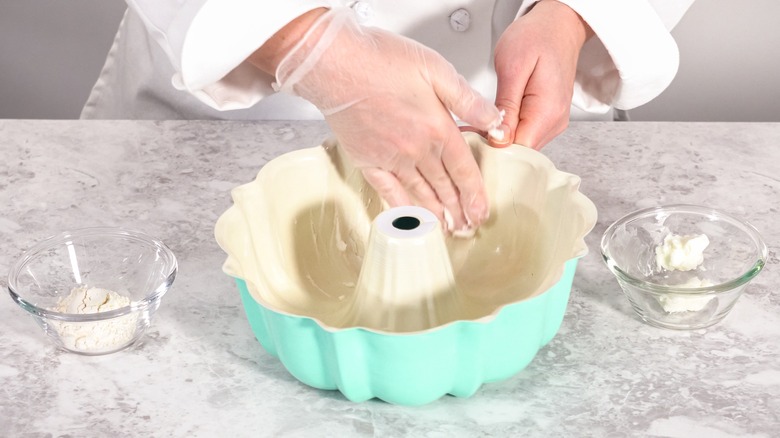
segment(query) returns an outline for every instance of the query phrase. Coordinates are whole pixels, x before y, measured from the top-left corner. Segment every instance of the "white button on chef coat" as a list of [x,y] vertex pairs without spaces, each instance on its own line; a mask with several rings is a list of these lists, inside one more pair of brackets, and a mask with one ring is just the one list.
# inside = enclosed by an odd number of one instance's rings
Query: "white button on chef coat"
[[471,17],[469,11],[463,8],[459,8],[450,15],[450,24],[453,30],[458,32],[462,32],[466,31],[470,27],[471,21]]
[[351,7],[355,13],[358,23],[366,25],[371,19],[374,15],[374,11],[371,5],[366,1],[357,1],[352,3]]

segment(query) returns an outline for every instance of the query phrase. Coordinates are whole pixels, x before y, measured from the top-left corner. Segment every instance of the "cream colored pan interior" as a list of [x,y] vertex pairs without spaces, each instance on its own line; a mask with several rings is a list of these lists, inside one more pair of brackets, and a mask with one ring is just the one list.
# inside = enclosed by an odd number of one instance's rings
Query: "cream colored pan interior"
[[[490,148],[479,135],[464,132],[482,171],[491,204],[491,217],[471,239],[444,237],[438,222],[414,235],[387,236],[394,230],[371,228],[376,218],[387,208],[357,170],[350,166],[333,140],[321,146],[292,152],[272,160],[261,171],[255,181],[233,189],[234,204],[217,223],[217,241],[229,255],[224,267],[225,273],[245,280],[253,297],[265,307],[283,313],[314,318],[327,328],[367,327],[375,330],[398,333],[425,330],[454,321],[488,318],[503,306],[541,294],[559,279],[565,262],[588,252],[583,239],[596,222],[596,208],[579,190],[579,177],[558,170],[542,153],[516,145],[503,149]],[[425,210],[393,210],[385,215],[416,216],[426,224]],[[364,263],[370,246],[375,253],[372,263]]]

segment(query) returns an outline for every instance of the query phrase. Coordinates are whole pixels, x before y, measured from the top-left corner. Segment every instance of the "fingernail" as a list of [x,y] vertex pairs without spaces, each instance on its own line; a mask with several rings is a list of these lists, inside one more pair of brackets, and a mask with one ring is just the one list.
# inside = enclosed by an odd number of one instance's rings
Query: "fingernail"
[[502,123],[498,128],[492,129],[488,132],[488,134],[494,146],[499,147],[503,147],[507,146],[511,143],[510,138],[510,131],[508,126]]
[[480,224],[483,224],[487,222],[490,217],[490,210],[487,206],[480,217]]
[[499,117],[488,124],[487,131],[489,135],[494,137],[503,135],[500,128],[503,122],[505,115],[505,111],[500,109],[499,113]]
[[499,112],[499,116],[498,123],[495,125],[500,125],[504,120],[506,113],[507,112],[503,109],[502,108]]
[[458,238],[464,238],[462,239],[470,238],[474,237],[476,233],[476,228],[471,228],[467,226],[459,230],[457,230],[453,231],[452,236]]
[[482,200],[474,199],[470,204],[467,210],[466,218],[468,223],[468,227],[477,227],[484,223],[488,219],[489,215],[489,210],[488,206],[486,202]]
[[446,232],[449,233],[455,228],[454,224],[454,220],[451,213],[449,211],[446,207],[444,207],[443,212],[444,224]]

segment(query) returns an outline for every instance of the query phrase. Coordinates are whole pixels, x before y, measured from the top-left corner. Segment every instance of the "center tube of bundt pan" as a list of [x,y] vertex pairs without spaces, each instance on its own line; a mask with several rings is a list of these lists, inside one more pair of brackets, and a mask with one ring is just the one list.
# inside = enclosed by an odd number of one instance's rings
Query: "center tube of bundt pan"
[[347,313],[348,325],[393,332],[411,332],[429,329],[460,318],[462,314],[451,264],[440,223],[432,212],[422,207],[407,206],[389,209],[379,214],[372,224],[369,240],[350,309]]

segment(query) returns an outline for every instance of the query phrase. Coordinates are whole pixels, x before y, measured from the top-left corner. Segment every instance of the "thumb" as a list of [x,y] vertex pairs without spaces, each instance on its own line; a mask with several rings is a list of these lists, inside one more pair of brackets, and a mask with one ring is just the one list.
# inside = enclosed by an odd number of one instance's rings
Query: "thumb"
[[497,77],[497,82],[496,105],[504,114],[503,122],[500,128],[503,132],[505,138],[501,139],[491,138],[490,143],[495,147],[504,147],[515,142],[522,103],[528,81],[533,70],[533,66],[525,67],[516,63],[502,63],[497,59],[495,64]]
[[[538,95],[526,95],[522,102],[522,106],[515,133],[513,137],[516,143],[538,150],[540,149],[556,135],[563,130],[554,125],[550,125],[550,121],[554,121],[554,119],[546,116],[545,109],[545,101],[541,99]],[[550,134],[555,130],[555,134]]]

